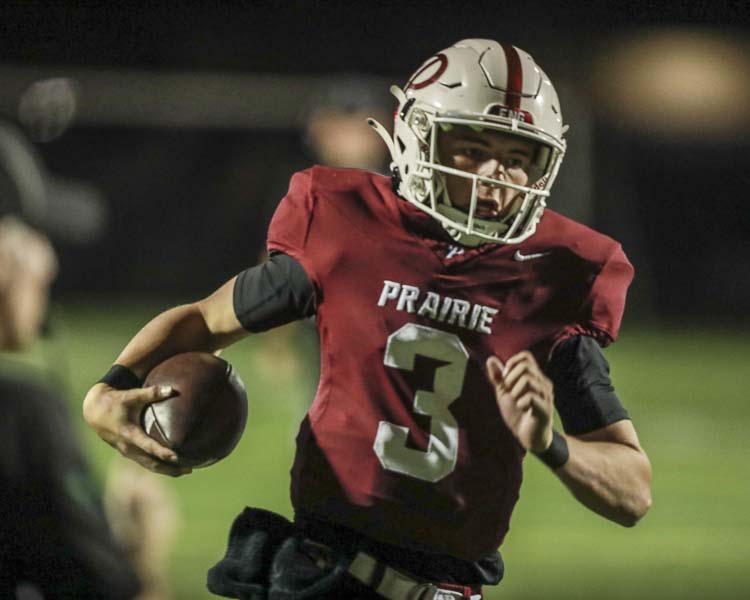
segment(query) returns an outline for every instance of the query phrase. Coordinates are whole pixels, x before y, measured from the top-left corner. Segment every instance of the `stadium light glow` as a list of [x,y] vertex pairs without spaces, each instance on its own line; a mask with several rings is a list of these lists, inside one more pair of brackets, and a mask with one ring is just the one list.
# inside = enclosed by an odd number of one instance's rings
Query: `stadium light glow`
[[609,116],[615,118],[623,126],[644,132],[658,133],[676,137],[700,135],[715,139],[750,132],[750,44],[725,32],[706,30],[671,29],[641,31],[621,38],[606,48],[595,62],[593,88],[597,106]]

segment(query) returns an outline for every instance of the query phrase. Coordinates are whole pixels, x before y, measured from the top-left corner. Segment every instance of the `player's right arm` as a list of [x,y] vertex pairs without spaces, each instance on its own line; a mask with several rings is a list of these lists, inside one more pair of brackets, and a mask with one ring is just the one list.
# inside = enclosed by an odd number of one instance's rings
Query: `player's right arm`
[[[137,333],[118,356],[116,363],[130,370],[137,380],[143,380],[151,369],[173,355],[191,351],[214,352],[235,342],[251,333],[263,331],[315,314],[315,290],[299,262],[284,253],[275,253],[265,263],[246,270],[230,280],[211,295],[201,301],[172,308],[158,315]],[[147,403],[167,399],[172,393],[172,389],[160,387],[141,388],[136,384],[130,389],[121,390],[100,382],[93,386],[84,399],[83,410],[86,421],[95,429],[99,436],[126,456],[153,471],[178,476],[190,471],[168,463],[176,460],[175,453],[146,435],[140,425],[140,414]]]
[[[205,299],[170,309],[158,315],[143,327],[130,341],[117,358],[116,364],[126,367],[142,380],[153,367],[170,357],[179,353],[193,351],[212,352],[225,347],[249,334],[239,321],[234,311],[233,292],[237,277],[234,277]],[[91,388],[84,399],[83,408],[84,417],[100,437],[124,455],[152,471],[175,476],[191,471],[168,463],[177,460],[176,454],[146,435],[139,423],[142,409],[148,403],[168,398],[173,392],[168,386],[136,387],[122,391],[100,381]]]

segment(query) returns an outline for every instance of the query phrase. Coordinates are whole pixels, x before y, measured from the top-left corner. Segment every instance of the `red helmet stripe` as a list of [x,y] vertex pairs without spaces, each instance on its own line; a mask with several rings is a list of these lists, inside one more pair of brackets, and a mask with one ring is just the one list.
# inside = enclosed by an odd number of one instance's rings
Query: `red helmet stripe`
[[516,49],[511,44],[501,44],[505,54],[507,64],[508,76],[508,81],[506,93],[506,103],[508,108],[519,111],[522,94],[523,86],[523,72],[520,58]]

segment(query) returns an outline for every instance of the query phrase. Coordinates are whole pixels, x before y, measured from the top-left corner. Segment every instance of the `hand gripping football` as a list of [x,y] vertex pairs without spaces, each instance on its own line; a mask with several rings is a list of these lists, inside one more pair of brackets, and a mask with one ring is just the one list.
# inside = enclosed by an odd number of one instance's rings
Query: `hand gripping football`
[[190,352],[174,356],[157,365],[147,376],[144,386],[163,385],[172,386],[175,395],[165,400],[152,403],[146,406],[141,415],[141,425],[146,433],[161,444],[177,452],[180,466],[204,467],[212,464],[225,457],[235,448],[243,433],[247,418],[247,398],[243,382],[229,363],[212,354],[197,352]]

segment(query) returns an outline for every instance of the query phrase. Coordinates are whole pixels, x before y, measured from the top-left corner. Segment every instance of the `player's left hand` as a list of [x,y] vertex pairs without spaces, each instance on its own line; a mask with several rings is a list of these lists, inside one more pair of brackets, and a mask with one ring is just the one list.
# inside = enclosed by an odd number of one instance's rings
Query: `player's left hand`
[[552,442],[553,408],[553,384],[542,372],[532,354],[526,350],[511,357],[504,365],[495,355],[489,358],[486,363],[489,380],[495,388],[496,399],[504,421],[523,447],[527,450],[537,453],[546,450]]

